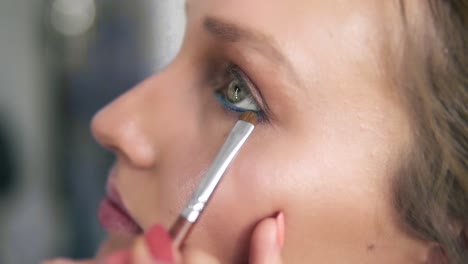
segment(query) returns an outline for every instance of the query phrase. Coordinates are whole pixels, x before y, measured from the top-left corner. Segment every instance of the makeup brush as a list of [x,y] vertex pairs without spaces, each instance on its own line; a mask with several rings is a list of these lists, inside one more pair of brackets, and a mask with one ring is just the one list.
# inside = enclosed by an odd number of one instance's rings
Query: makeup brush
[[183,243],[187,237],[203,211],[223,176],[238,152],[249,136],[257,123],[257,115],[252,112],[244,112],[231,131],[214,160],[206,172],[197,188],[174,224],[169,231],[172,238],[174,248],[179,248]]

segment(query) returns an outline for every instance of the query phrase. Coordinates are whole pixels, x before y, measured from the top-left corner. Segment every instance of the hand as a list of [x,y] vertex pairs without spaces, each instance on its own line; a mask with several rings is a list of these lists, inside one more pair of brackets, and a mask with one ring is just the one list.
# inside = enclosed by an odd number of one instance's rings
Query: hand
[[[133,245],[128,249],[114,253],[107,257],[101,263],[95,260],[75,261],[61,259],[44,263],[45,264],[128,264],[167,264],[171,263],[184,264],[220,264],[222,260],[219,260],[195,248],[186,247],[181,251],[173,252],[169,235],[162,227],[157,225],[149,230],[144,236],[139,237]],[[262,220],[256,227],[253,233],[250,248],[249,264],[282,264],[281,253],[284,237],[284,218],[281,213],[277,217],[273,217]]]

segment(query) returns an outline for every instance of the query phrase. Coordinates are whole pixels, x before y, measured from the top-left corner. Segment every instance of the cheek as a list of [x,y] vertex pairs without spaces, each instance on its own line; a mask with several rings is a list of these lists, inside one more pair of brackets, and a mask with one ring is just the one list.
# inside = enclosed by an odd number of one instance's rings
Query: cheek
[[[379,166],[369,164],[369,156],[372,149],[358,143],[350,144],[343,136],[320,141],[308,140],[302,137],[284,138],[280,135],[263,135],[261,128],[251,137],[221,184],[203,219],[203,232],[210,235],[206,238],[212,242],[211,247],[217,252],[223,252],[223,259],[228,258],[232,259],[231,252],[246,252],[250,232],[259,220],[271,216],[279,211],[284,211],[286,218],[286,243],[295,247],[287,249],[289,255],[310,254],[310,247],[326,250],[330,243],[348,245],[361,243],[365,249],[365,243],[376,237],[380,222],[391,222],[390,208],[385,198],[384,173]],[[304,236],[307,232],[308,244],[303,247]],[[320,255],[320,250],[315,250],[315,255]],[[234,248],[244,244],[244,248]],[[276,142],[268,145],[264,142]],[[356,214],[350,215],[350,210]]]
[[[293,193],[301,190],[298,186],[304,186],[300,180],[306,172],[305,165],[297,158],[295,147],[281,144],[264,145],[264,142],[274,142],[276,135],[263,134],[261,126],[257,129],[243,148],[224,177],[200,221],[191,237],[192,243],[200,247],[200,240],[208,251],[219,255],[219,259],[235,259],[247,253],[251,231],[259,220],[272,216],[276,213],[285,209],[288,199]],[[308,157],[301,152],[299,155]],[[304,167],[303,171],[297,167]]]
[[204,247],[207,251],[217,255],[221,259],[232,259],[242,261],[239,257],[246,256],[252,229],[259,220],[273,215],[281,209],[279,201],[284,200],[275,195],[279,185],[283,180],[278,176],[283,175],[277,167],[271,165],[276,163],[271,154],[267,155],[261,146],[263,139],[256,130],[243,148],[222,180],[188,242],[200,247]]

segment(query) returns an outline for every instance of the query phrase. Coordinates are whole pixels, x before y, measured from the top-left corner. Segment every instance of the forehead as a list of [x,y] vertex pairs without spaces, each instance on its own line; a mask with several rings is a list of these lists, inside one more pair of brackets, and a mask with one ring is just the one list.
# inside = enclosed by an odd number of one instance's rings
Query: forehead
[[[372,53],[371,49],[378,50],[378,47],[384,39],[389,27],[395,23],[395,11],[399,10],[397,1],[363,0],[273,0],[189,0],[187,3],[189,11],[189,17],[215,16],[258,31],[270,37],[279,50],[295,64],[300,72],[302,68],[310,68],[314,66],[309,60],[319,54],[329,54],[332,62],[334,57],[349,60],[358,60],[367,61]],[[330,54],[330,50],[334,50],[335,54]]]
[[[385,24],[391,10],[396,8],[398,1],[358,0],[329,0],[327,1],[319,0],[245,0],[188,0],[187,5],[192,12],[201,15],[214,15],[235,22],[248,25],[260,31],[274,36],[280,33],[299,36],[297,33],[306,33],[304,35],[309,35],[316,31],[339,30],[338,26],[345,30],[365,30],[371,27],[378,27]],[[327,32],[331,35],[341,33],[339,32]]]

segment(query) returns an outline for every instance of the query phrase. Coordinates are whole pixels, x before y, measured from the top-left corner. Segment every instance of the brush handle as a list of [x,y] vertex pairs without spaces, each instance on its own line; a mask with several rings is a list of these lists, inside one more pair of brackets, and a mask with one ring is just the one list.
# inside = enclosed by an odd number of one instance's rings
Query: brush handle
[[169,235],[170,235],[173,241],[172,240],[172,245],[174,249],[178,249],[183,243],[190,233],[191,229],[192,231],[193,224],[185,219],[185,218],[181,216],[180,215],[174,224],[169,231]]
[[177,243],[177,247],[181,245],[185,239],[194,223],[196,222],[202,212],[227,169],[247,139],[254,129],[254,125],[247,121],[239,120],[234,126],[216,157],[208,169],[199,185],[186,206],[181,213],[178,219],[170,231],[172,237]]
[[230,133],[215,159],[205,174],[197,189],[192,196],[188,204],[182,212],[182,216],[185,217],[188,221],[193,223],[197,220],[225,172],[234,158],[253,130],[255,125],[245,121],[240,120],[239,119]]

